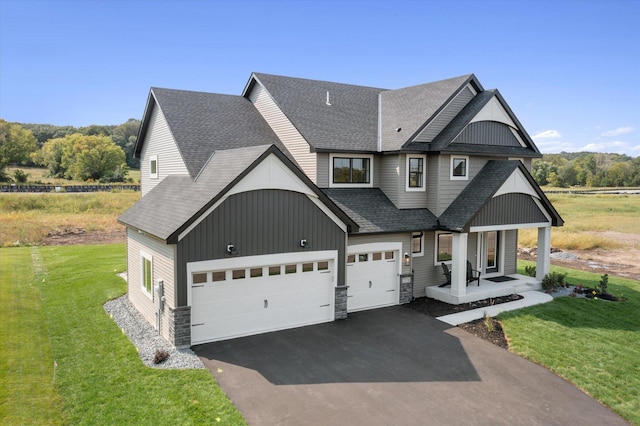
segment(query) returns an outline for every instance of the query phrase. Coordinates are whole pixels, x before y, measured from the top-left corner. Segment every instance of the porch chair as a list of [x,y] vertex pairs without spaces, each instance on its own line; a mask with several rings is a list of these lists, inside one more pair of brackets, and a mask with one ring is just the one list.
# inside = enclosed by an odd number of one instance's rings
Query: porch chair
[[[467,268],[466,281],[467,287],[470,282],[477,281],[477,287],[480,283],[481,272],[473,269],[471,263],[467,260]],[[439,286],[440,287],[451,286],[451,273],[447,265],[443,262],[441,264],[443,271],[443,275],[446,277],[447,281]]]
[[446,277],[447,281],[443,284],[439,285],[439,287],[451,286],[451,273],[447,265],[443,262],[441,264],[443,271],[443,275]]
[[481,272],[477,270],[472,269],[472,265],[471,265],[470,261],[467,261],[467,274],[466,278],[468,287],[469,283],[477,280],[477,286],[481,285],[480,284],[480,280]]

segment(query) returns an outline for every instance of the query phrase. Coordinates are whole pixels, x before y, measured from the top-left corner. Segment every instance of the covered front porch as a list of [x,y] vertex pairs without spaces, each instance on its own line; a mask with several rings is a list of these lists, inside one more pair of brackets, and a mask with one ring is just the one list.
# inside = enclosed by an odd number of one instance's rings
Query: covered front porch
[[426,296],[447,303],[456,305],[491,298],[510,295],[515,293],[519,293],[532,290],[541,290],[541,283],[536,278],[518,274],[511,274],[499,278],[507,280],[500,282],[495,282],[490,279],[481,278],[479,287],[476,281],[470,284],[465,290],[464,294],[458,295],[453,295],[450,287],[446,287],[432,286],[426,287]]

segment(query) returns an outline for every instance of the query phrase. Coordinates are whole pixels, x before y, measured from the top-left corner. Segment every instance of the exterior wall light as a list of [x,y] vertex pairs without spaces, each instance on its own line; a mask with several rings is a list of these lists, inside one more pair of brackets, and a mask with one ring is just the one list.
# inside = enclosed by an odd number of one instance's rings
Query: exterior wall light
[[306,239],[301,239],[300,242],[300,247],[305,248],[309,248],[310,246],[310,245]]
[[235,255],[238,253],[237,250],[234,245],[230,243],[230,244],[227,245],[226,249],[227,253],[231,255]]
[[404,255],[404,266],[410,266],[410,262],[411,260],[408,252],[405,252]]

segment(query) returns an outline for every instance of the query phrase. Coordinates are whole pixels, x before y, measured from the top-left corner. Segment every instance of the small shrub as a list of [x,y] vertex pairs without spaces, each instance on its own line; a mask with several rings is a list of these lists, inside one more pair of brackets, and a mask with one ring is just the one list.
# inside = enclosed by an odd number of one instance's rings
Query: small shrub
[[157,349],[154,357],[153,362],[155,364],[159,364],[163,362],[169,357],[169,353],[163,350]]
[[22,170],[18,169],[14,171],[13,175],[16,182],[17,183],[23,184],[27,182],[29,175]]
[[600,280],[598,284],[597,283],[597,287],[600,293],[607,293],[608,281],[608,274],[603,274],[605,275],[602,275]]
[[565,287],[565,281],[566,273],[561,273],[554,271],[545,275],[541,283],[543,288],[546,292],[551,292],[555,290],[560,287]]
[[536,266],[532,265],[526,265],[524,269],[526,275],[531,277],[535,277],[536,275]]

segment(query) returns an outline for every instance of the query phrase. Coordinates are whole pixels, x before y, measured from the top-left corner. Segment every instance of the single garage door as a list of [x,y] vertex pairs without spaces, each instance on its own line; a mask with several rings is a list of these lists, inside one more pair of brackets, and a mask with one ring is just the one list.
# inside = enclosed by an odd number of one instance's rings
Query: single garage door
[[335,270],[337,251],[323,251],[233,258],[188,264],[188,271],[190,280],[192,344],[197,344],[329,321],[334,320]]
[[399,304],[399,280],[401,243],[391,245],[369,244],[348,247],[347,268],[348,300],[347,305],[348,312],[370,309]]

